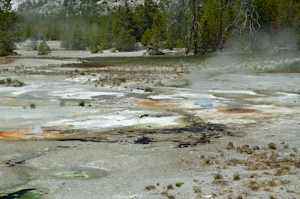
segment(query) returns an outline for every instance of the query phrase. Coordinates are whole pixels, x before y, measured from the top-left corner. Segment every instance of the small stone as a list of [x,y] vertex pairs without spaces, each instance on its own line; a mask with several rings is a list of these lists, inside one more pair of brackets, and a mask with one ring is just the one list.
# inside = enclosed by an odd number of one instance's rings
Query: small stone
[[231,146],[233,148],[234,147],[232,142],[230,142],[229,141],[228,146]]
[[226,148],[228,150],[234,149],[233,148],[233,147],[228,145]]
[[259,146],[255,146],[254,145],[253,150],[259,150],[260,149]]
[[276,147],[275,143],[269,143],[268,146],[270,149],[276,149]]
[[240,195],[235,198],[237,199],[243,199],[241,195]]
[[249,148],[247,149],[246,150],[247,155],[248,154],[252,154],[254,152]]
[[246,149],[249,148],[249,145],[244,145],[243,144],[242,149]]

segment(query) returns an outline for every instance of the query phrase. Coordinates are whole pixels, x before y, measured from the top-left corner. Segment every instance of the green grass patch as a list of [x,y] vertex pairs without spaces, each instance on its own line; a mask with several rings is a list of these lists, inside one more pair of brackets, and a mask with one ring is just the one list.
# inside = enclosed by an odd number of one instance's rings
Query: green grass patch
[[45,193],[35,189],[25,189],[23,190],[6,195],[0,195],[0,198],[15,199],[42,199],[45,194]]
[[150,56],[130,57],[105,57],[89,58],[88,60],[93,63],[101,63],[105,64],[105,63],[109,65],[109,63],[115,64],[118,63],[121,65],[132,65],[132,66],[136,65],[140,65],[161,66],[170,66],[170,67],[175,65],[177,66],[183,64],[199,64],[204,62],[206,58],[213,56],[211,55],[207,55],[187,56],[188,57],[182,56],[173,56],[169,55],[171,56]]
[[293,62],[285,65],[279,66],[277,68],[269,70],[268,72],[279,73],[300,73],[300,61],[295,61],[297,62]]

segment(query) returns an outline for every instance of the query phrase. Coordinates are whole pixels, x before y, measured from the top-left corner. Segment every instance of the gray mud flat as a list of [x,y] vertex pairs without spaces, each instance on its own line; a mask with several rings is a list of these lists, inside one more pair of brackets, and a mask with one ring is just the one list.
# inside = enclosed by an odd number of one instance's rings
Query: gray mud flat
[[[22,56],[0,62],[1,81],[17,80],[25,83],[20,87],[15,87],[7,83],[0,85],[0,176],[0,192],[3,199],[17,192],[19,198],[28,191],[36,190],[37,198],[99,198],[116,199],[143,198],[147,199],[170,198],[253,198],[299,198],[299,176],[300,163],[298,151],[299,142],[298,138],[300,119],[299,74],[269,73],[257,73],[250,72],[259,62],[249,61],[219,69],[214,59],[202,65],[190,65],[182,67],[168,66],[136,66],[113,64],[103,65],[79,63],[86,57],[90,57],[87,52],[79,56],[77,52],[56,51],[54,55],[37,59],[32,52],[18,51]],[[242,73],[230,69],[244,65],[250,66]],[[295,61],[289,58],[283,63]],[[269,66],[276,63],[266,62]],[[258,67],[262,67],[261,60]]]

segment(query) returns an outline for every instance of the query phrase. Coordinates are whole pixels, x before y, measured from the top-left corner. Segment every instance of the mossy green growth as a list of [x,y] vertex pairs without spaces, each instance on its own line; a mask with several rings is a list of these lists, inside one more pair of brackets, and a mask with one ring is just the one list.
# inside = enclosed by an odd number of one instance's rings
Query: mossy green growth
[[1,198],[12,199],[42,199],[42,198],[45,194],[44,192],[34,189],[24,189],[26,190],[22,190],[17,192],[11,193],[5,196],[0,196]]
[[89,175],[84,171],[76,171],[78,172],[68,173],[63,173],[55,175],[54,177],[65,178],[79,178],[84,179],[89,178]]

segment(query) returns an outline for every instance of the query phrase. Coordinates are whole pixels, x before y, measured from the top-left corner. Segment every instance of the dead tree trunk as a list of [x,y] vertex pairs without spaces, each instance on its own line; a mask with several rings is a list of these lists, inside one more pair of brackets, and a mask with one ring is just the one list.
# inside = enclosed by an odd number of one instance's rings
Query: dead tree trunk
[[249,22],[251,23],[249,23],[250,39],[250,47],[249,45],[250,49],[250,53],[252,53],[252,47],[253,49],[252,42],[252,38],[253,22],[253,0],[249,0]]
[[197,34],[198,26],[197,22],[198,14],[198,6],[199,0],[197,0],[196,11],[195,10],[195,0],[193,0],[193,23],[194,39],[194,55],[197,55]]
[[222,29],[222,13],[223,5],[223,1],[221,0],[220,11],[220,28],[219,35],[220,33],[219,38],[219,54],[221,52],[222,46],[222,36],[223,38]]
[[185,5],[184,0],[182,0],[182,4],[183,8],[182,7],[183,11],[183,19],[184,33],[185,48],[185,56],[187,56],[187,52],[188,54],[187,49],[187,39],[186,30],[186,26],[185,11]]

